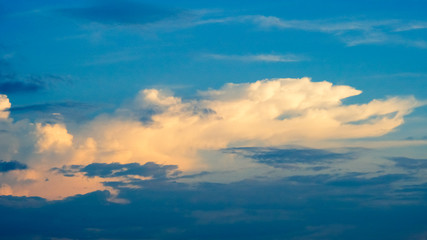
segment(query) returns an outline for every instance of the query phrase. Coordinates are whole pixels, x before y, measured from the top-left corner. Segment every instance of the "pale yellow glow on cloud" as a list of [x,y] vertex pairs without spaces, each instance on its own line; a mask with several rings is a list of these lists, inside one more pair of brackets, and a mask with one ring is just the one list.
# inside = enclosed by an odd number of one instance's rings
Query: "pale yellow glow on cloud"
[[[54,199],[105,188],[102,184],[105,179],[84,177],[81,173],[71,177],[65,177],[48,170],[63,165],[87,165],[93,163],[139,163],[154,162],[158,164],[178,165],[180,170],[185,171],[209,170],[212,165],[212,158],[207,162],[199,153],[204,150],[218,150],[232,146],[276,146],[288,144],[296,144],[309,147],[327,141],[363,138],[381,136],[390,132],[403,123],[403,117],[422,104],[413,98],[400,98],[396,97],[383,100],[374,100],[365,104],[342,105],[343,99],[360,94],[362,92],[349,86],[335,86],[328,82],[312,82],[310,78],[294,79],[283,79],[263,80],[252,83],[228,84],[221,89],[200,92],[200,99],[186,101],[157,89],[148,89],[140,91],[132,104],[121,108],[114,114],[101,116],[69,133],[64,124],[35,124],[35,152],[25,159],[31,169],[38,172],[39,176],[34,176],[30,184],[25,180],[0,175],[0,179],[5,182],[4,192],[19,192]],[[142,122],[140,118],[145,119],[151,118],[151,122]],[[27,171],[16,171],[17,175]],[[222,161],[221,166],[228,167]]]
[[[168,95],[158,90],[153,89],[141,91],[135,101],[137,106],[129,110],[137,112],[150,107],[158,112],[152,116],[152,122],[147,125],[134,118],[119,115],[100,117],[84,127],[81,133],[76,133],[76,137],[82,139],[81,143],[91,138],[91,145],[96,146],[96,150],[92,149],[88,158],[96,162],[117,162],[124,163],[137,162],[144,163],[150,161],[162,164],[176,164],[183,170],[199,169],[204,167],[197,154],[199,150],[219,149],[231,146],[249,146],[295,144],[303,144],[314,140],[347,139],[379,136],[384,135],[403,123],[403,117],[419,104],[414,98],[392,98],[385,100],[374,100],[369,103],[360,105],[342,105],[341,100],[362,93],[360,91],[348,86],[334,86],[328,82],[313,82],[308,78],[286,79],[264,80],[253,83],[235,84],[227,84],[222,89],[201,92],[202,100],[184,102],[179,98]],[[77,151],[78,157],[73,157],[73,163],[81,163],[83,150]]]
[[9,111],[7,111],[11,106],[11,104],[7,96],[5,95],[0,94],[0,119],[7,119],[9,116]]
[[73,136],[67,132],[66,126],[59,124],[47,124],[43,125],[37,122],[36,127],[36,132],[38,140],[37,141],[37,146],[40,152],[49,150],[56,151],[62,151],[73,145],[72,144]]

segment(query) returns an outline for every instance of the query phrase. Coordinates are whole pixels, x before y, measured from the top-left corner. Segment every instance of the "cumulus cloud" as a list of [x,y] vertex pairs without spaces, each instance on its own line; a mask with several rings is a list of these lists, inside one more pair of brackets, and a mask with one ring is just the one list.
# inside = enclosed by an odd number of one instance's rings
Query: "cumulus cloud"
[[9,116],[9,111],[8,111],[11,106],[11,104],[7,96],[2,94],[0,94],[0,119],[7,119]]
[[[362,92],[349,86],[334,85],[328,82],[314,82],[307,78],[296,79],[284,78],[280,79],[262,80],[253,83],[227,84],[219,89],[199,92],[199,99],[185,100],[158,89],[146,89],[139,92],[133,103],[122,107],[113,114],[99,116],[93,120],[80,126],[74,126],[71,132],[63,123],[48,124],[19,122],[10,124],[27,124],[27,130],[32,133],[25,135],[33,140],[19,142],[20,147],[16,148],[15,155],[27,149],[35,149],[18,159],[24,159],[29,169],[25,170],[26,178],[16,173],[0,177],[3,182],[12,188],[12,192],[20,192],[24,195],[34,195],[55,199],[74,194],[109,189],[103,185],[105,178],[81,172],[79,167],[64,175],[69,169],[62,171],[51,171],[52,167],[60,170],[60,166],[91,166],[90,173],[100,169],[107,169],[109,177],[118,177],[122,173],[128,173],[129,167],[136,167],[137,172],[146,171],[147,163],[152,162],[157,166],[177,166],[178,170],[191,174],[223,167],[229,169],[235,167],[236,162],[219,163],[221,159],[214,160],[200,153],[232,147],[263,147],[293,144],[309,147],[313,143],[331,140],[361,138],[381,136],[390,132],[403,123],[403,118],[421,103],[411,97],[396,97],[380,100],[373,100],[369,103],[347,105],[342,103],[343,99],[360,94]],[[163,175],[172,168],[159,170]],[[9,152],[9,156],[3,159],[9,160],[15,154]],[[151,119],[148,122],[140,119]]]
[[71,146],[72,144],[73,136],[68,133],[64,125],[58,124],[47,124],[43,125],[37,122],[36,127],[36,133],[38,138],[37,145],[39,152],[47,151],[48,150],[61,151]]

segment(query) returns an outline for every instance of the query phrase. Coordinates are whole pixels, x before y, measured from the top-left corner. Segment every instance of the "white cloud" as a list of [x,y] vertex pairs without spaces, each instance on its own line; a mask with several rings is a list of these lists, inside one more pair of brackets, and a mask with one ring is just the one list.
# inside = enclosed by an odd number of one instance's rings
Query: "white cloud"
[[[220,89],[201,92],[199,100],[183,101],[179,98],[154,89],[142,90],[136,98],[135,105],[127,112],[134,112],[132,116],[118,114],[114,116],[101,116],[74,134],[77,143],[81,143],[69,161],[74,164],[81,164],[82,159],[88,161],[117,162],[123,163],[152,161],[163,164],[176,164],[183,170],[200,169],[204,167],[203,160],[199,158],[198,151],[219,149],[231,146],[247,146],[295,144],[304,145],[308,142],[336,139],[348,139],[381,136],[391,131],[403,123],[403,117],[419,104],[414,98],[391,98],[384,100],[374,100],[367,104],[355,105],[343,105],[341,100],[362,93],[360,91],[348,86],[335,86],[328,82],[313,82],[309,78],[287,79],[264,80],[253,83],[229,84]],[[147,125],[138,120],[149,112],[153,112],[152,121]],[[86,147],[89,138],[92,148]],[[90,156],[82,157],[87,151]],[[145,111],[153,108],[155,111]]]
[[427,48],[427,42],[422,39],[411,39],[403,37],[399,32],[408,31],[412,31],[426,28],[427,23],[423,22],[415,22],[391,19],[392,20],[368,20],[338,19],[316,20],[288,20],[279,18],[274,16],[248,15],[229,18],[224,18],[224,22],[231,23],[243,23],[250,22],[262,28],[274,28],[283,30],[290,29],[295,29],[314,32],[321,32],[334,35],[349,46],[353,46],[365,44],[389,44],[404,45],[421,48]]
[[291,54],[282,55],[272,54],[264,54],[242,55],[233,55],[213,54],[205,54],[201,57],[219,60],[239,61],[246,62],[297,62],[307,60],[303,57]]
[[[308,78],[295,79],[285,78],[259,81],[253,83],[227,84],[220,89],[201,92],[199,98],[185,101],[180,98],[156,89],[148,89],[140,91],[134,102],[111,115],[102,115],[70,132],[63,124],[32,125],[24,122],[14,124],[28,125],[25,129],[36,134],[25,134],[14,129],[19,143],[14,155],[9,151],[6,160],[17,156],[29,166],[28,170],[0,175],[0,181],[10,187],[4,187],[4,192],[25,195],[34,195],[55,199],[99,189],[108,189],[101,183],[107,179],[88,178],[79,173],[72,177],[65,177],[54,173],[48,169],[65,165],[87,165],[91,163],[142,163],[151,162],[178,165],[180,170],[191,171],[218,169],[214,160],[205,158],[204,150],[213,151],[233,146],[276,146],[290,144],[296,144],[310,147],[322,142],[340,139],[344,143],[346,139],[352,139],[381,136],[390,132],[403,123],[403,118],[421,103],[411,97],[405,98],[396,97],[382,100],[374,100],[365,104],[344,105],[342,99],[360,94],[362,92],[349,86],[341,86],[326,82],[313,82]],[[225,162],[219,158],[217,166],[227,169],[241,167],[242,162],[234,162],[231,158]],[[19,153],[24,149],[31,149],[35,151],[26,155]],[[148,123],[140,122],[143,117],[151,117],[152,121]],[[32,135],[34,139],[23,141]]]
[[66,149],[72,145],[73,136],[68,133],[64,125],[58,124],[47,124],[43,125],[37,122],[36,127],[37,142],[38,152],[42,152],[50,150],[57,151],[62,151]]
[[352,20],[284,20],[277,17],[271,16],[253,15],[255,16],[245,16],[246,19],[254,22],[254,23],[263,27],[276,27],[284,29],[286,28],[293,29],[298,29],[310,31],[331,32],[331,33],[343,31],[367,31],[377,27],[382,27],[387,26],[394,25],[399,22],[395,20],[369,21],[369,20],[362,21]]

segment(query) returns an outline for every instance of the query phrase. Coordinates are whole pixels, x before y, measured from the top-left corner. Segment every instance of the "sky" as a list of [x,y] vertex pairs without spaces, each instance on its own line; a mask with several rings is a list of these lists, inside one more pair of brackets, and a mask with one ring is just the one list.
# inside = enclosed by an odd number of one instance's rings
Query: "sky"
[[104,1],[0,0],[0,214],[0,239],[367,239],[427,239],[427,29],[426,2],[421,0],[385,1],[288,0],[284,1],[154,1],[148,0]]

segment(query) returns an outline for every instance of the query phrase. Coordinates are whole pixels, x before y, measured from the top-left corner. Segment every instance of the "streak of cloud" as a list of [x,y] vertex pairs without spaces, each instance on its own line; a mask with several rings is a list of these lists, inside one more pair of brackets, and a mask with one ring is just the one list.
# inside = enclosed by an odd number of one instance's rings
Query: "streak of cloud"
[[[312,32],[319,32],[333,35],[348,46],[352,46],[372,44],[386,44],[403,45],[420,48],[427,48],[427,43],[425,39],[415,39],[404,36],[404,32],[421,30],[426,28],[427,23],[419,21],[392,19],[379,19],[365,20],[344,18],[338,19],[316,19],[312,20],[300,19],[283,19],[276,16],[252,15],[228,16],[222,16],[216,11],[209,10],[173,9],[143,4],[131,1],[127,1],[118,5],[111,2],[103,3],[99,3],[89,7],[59,9],[58,12],[67,16],[84,19],[92,23],[92,27],[88,27],[99,33],[101,29],[107,29],[126,30],[156,33],[154,32],[172,31],[206,25],[217,24],[252,24],[262,29],[273,29],[284,30],[293,29]],[[257,56],[246,56],[246,59],[251,58],[255,60]],[[234,56],[231,58],[236,58],[239,56]]]
[[204,58],[218,60],[232,61],[249,62],[298,62],[308,60],[305,58],[297,55],[289,54],[284,55],[274,54],[264,54],[242,55],[234,55],[214,54],[203,54],[202,57]]

